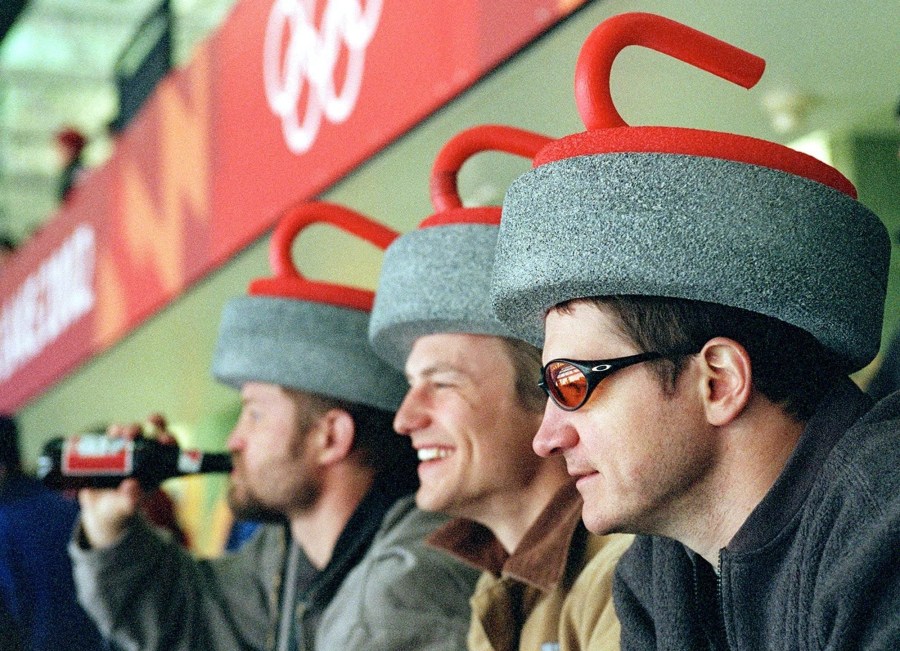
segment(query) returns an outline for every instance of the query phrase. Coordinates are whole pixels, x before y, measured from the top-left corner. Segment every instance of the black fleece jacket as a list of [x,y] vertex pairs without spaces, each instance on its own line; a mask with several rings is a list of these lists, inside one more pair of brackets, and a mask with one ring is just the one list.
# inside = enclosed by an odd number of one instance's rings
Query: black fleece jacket
[[900,650],[900,392],[875,404],[848,380],[831,391],[814,414],[776,483],[719,555],[719,574],[701,557],[669,538],[638,536],[617,567],[613,598],[622,627],[623,651],[729,649],[735,651],[792,650]]

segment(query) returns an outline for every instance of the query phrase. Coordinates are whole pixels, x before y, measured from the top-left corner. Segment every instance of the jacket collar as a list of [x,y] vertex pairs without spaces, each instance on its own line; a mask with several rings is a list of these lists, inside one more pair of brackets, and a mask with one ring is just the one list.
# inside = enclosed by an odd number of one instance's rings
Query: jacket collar
[[326,567],[319,572],[309,588],[308,598],[328,601],[343,581],[347,574],[355,567],[365,554],[379,529],[384,517],[395,501],[376,482],[357,507],[341,533],[335,545],[332,556]]
[[510,556],[489,529],[473,521],[461,518],[453,520],[435,531],[428,538],[429,544],[451,554],[467,564],[497,577],[506,576],[533,586],[547,593],[562,582],[574,536],[581,530],[582,500],[573,482],[567,483],[554,496],[526,533],[516,550]]
[[873,401],[848,378],[843,380],[827,394],[807,424],[783,470],[769,491],[753,511],[726,547],[727,551],[739,553],[759,548],[779,534],[790,522],[801,508],[828,457],[835,445],[845,432],[871,408]]

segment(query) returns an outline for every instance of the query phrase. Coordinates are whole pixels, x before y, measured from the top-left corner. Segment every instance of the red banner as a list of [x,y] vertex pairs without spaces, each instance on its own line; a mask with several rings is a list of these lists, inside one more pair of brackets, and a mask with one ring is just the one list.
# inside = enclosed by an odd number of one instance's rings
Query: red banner
[[0,279],[0,410],[11,413],[96,354],[112,345],[192,284],[270,228],[288,203],[314,197],[588,0],[460,0],[456,2],[359,0],[242,0],[215,37],[200,48],[189,66],[166,77],[117,143],[114,155],[104,166],[89,173],[61,212],[14,257]]

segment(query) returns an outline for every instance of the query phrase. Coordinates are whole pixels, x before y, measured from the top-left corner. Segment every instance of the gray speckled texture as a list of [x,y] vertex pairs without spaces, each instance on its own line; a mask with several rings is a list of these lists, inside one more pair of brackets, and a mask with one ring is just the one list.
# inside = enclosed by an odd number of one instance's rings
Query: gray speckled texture
[[492,285],[493,305],[499,318],[519,336],[537,345],[543,341],[543,318],[550,307],[572,298],[629,294],[687,298],[738,307],[772,316],[808,331],[847,362],[849,371],[860,368],[873,358],[879,347],[890,252],[889,237],[878,217],[853,198],[809,179],[762,167],[718,159],[683,155],[626,153],[574,157],[543,165],[520,176],[506,193]]
[[476,224],[447,224],[420,229],[405,234],[392,243],[385,255],[370,324],[370,340],[375,351],[396,368],[402,369],[415,340],[422,335],[447,332],[511,336],[510,331],[494,315],[490,300],[490,280],[498,229],[496,225]]
[[367,340],[368,314],[361,311],[335,306],[298,300],[263,296],[246,296],[229,300],[223,311],[212,367],[213,375],[217,380],[238,388],[247,381],[264,382],[393,411],[398,407],[408,387],[404,377],[384,363],[370,348]]

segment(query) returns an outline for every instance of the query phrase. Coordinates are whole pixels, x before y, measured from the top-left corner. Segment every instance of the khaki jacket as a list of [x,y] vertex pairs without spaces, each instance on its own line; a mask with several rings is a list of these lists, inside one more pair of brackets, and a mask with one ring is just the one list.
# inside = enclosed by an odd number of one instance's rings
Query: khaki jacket
[[468,637],[469,651],[618,651],[620,630],[611,599],[613,570],[619,558],[633,540],[631,535],[596,536],[587,532],[581,521],[581,498],[573,484],[567,484],[551,501],[512,555],[507,555],[493,535],[485,528],[468,520],[456,519],[438,530],[428,539],[430,543],[483,571],[471,600],[472,616]]

